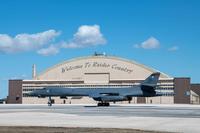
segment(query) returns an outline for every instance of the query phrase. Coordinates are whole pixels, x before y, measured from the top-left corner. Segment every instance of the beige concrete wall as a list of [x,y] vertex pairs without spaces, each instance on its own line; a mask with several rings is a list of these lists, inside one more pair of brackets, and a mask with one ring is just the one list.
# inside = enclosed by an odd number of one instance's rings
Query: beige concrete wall
[[149,104],[173,104],[174,102],[174,97],[172,96],[160,96],[162,97],[158,96],[160,97],[147,97],[146,99],[146,103]]
[[[60,99],[60,97],[52,97],[52,98],[55,102],[55,104],[64,104],[64,100],[65,100],[65,104],[95,104],[98,103],[91,98],[85,97],[84,97],[80,99],[73,99],[70,97],[69,97],[66,99]],[[40,98],[34,97],[36,98],[28,97],[24,97],[23,100],[23,104],[47,104],[48,102],[48,98]]]
[[[93,100],[92,98],[84,97],[80,99],[70,99],[72,98],[65,99],[61,99],[58,97],[53,97],[51,98],[55,100],[55,104],[64,104],[64,100],[65,100],[65,104],[95,104],[99,102]],[[171,96],[167,96],[163,97],[157,97],[149,98],[151,97],[145,98],[146,100],[146,104],[171,104],[175,103],[173,101],[173,97]],[[47,104],[48,100],[48,98],[23,98],[23,102],[21,103],[26,104]],[[136,97],[134,98],[133,98],[131,102],[130,103],[130,104],[137,104],[137,97]],[[117,102],[115,103],[128,104],[129,102],[127,101],[123,101],[121,102]],[[152,99],[152,103],[151,101]]]
[[88,73],[84,74],[84,83],[87,84],[108,84],[109,83],[110,75],[109,73]]

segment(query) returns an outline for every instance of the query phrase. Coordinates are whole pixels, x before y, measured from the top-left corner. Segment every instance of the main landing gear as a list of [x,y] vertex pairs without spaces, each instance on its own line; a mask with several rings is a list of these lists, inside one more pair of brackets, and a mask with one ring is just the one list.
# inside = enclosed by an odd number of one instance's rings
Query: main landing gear
[[110,106],[110,104],[105,102],[100,102],[96,105],[99,106]]

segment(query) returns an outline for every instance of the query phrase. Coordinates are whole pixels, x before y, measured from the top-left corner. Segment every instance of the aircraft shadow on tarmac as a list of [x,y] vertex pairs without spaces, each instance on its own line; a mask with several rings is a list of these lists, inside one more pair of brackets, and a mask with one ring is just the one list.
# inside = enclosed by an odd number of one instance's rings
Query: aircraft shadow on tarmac
[[143,106],[145,107],[137,106],[123,106],[117,105],[103,106],[92,105],[88,105],[83,107],[89,108],[92,107],[90,108],[98,107],[111,108],[117,107],[124,108],[124,107],[127,108],[127,107],[132,108],[146,108],[147,107],[152,108],[157,106]]

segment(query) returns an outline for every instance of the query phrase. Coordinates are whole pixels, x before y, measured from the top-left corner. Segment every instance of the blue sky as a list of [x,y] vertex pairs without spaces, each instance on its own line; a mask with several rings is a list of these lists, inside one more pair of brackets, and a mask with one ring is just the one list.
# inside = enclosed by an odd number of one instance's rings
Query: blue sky
[[191,77],[191,82],[200,83],[200,63],[199,59],[200,55],[200,1],[188,0],[150,0],[85,0],[35,0],[2,0],[0,3],[0,89],[0,98],[7,96],[8,79],[31,79],[31,74],[32,64],[36,64],[38,73],[53,65],[75,57],[92,55],[94,51],[101,52],[105,52],[109,55],[119,56],[133,60],[161,71],[175,77]]

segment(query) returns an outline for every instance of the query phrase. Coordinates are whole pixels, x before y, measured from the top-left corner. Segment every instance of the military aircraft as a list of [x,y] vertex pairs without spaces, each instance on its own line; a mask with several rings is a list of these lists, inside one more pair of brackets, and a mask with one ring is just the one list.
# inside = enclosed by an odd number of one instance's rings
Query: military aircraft
[[164,94],[155,90],[160,74],[161,73],[157,72],[152,74],[141,83],[139,85],[124,87],[122,86],[118,88],[110,87],[111,86],[106,87],[88,88],[82,88],[62,87],[47,87],[39,90],[35,90],[29,93],[28,95],[30,96],[45,97],[49,97],[48,104],[50,106],[52,105],[51,100],[52,102],[51,97],[54,96],[58,96],[62,98],[65,98],[69,96],[87,96],[92,98],[97,101],[98,101],[98,106],[108,106],[110,105],[109,102],[125,101],[129,101],[129,104],[132,99],[132,97],[148,97],[161,96]]

